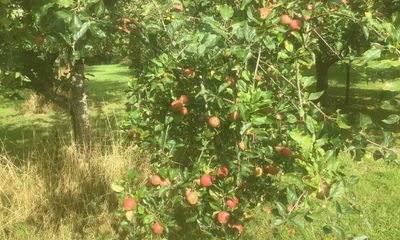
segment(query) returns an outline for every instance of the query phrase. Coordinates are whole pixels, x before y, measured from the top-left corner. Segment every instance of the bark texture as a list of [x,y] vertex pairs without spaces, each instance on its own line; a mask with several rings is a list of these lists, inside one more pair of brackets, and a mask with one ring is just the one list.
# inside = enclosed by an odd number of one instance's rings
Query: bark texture
[[90,121],[88,107],[87,96],[85,90],[84,64],[83,60],[79,60],[72,66],[71,81],[70,109],[70,113],[71,117],[74,136],[75,141],[80,148],[86,150],[90,149],[91,144],[90,131]]

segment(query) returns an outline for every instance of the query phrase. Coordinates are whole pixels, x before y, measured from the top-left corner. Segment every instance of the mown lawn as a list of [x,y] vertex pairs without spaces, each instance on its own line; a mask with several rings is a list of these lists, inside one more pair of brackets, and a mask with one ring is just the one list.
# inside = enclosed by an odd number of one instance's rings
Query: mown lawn
[[[360,177],[360,181],[352,190],[356,193],[358,204],[363,210],[363,216],[352,216],[345,218],[344,225],[350,234],[364,234],[373,239],[399,239],[400,233],[400,222],[398,218],[400,211],[399,205],[400,201],[400,171],[398,166],[373,160],[368,155],[360,162],[351,162],[348,168],[348,173]],[[44,113],[33,113],[26,108],[26,100],[10,100],[0,94],[0,141],[8,151],[17,156],[24,154],[35,148],[46,148],[45,144],[37,147],[36,142],[44,143],[53,141],[55,137],[60,138],[70,139],[69,120],[67,116],[61,112],[51,110]],[[87,85],[92,123],[95,135],[100,136],[107,130],[118,131],[119,124],[126,117],[125,108],[125,93],[130,77],[128,68],[123,65],[102,65],[87,67],[89,80]],[[374,62],[358,72],[353,72],[352,97],[351,111],[364,111],[371,114],[378,113],[374,115],[378,120],[383,118],[388,114],[400,111],[389,101],[400,94],[400,63],[391,61]],[[268,232],[268,214],[264,212],[262,205],[248,225],[246,239],[313,239],[325,239],[314,229],[308,228],[305,235],[298,233],[291,234],[284,230],[279,237]],[[335,67],[331,72],[333,85],[331,92],[340,104],[344,95],[343,84],[343,68]],[[29,229],[22,223],[15,227],[17,239],[29,239]],[[31,92],[23,92],[23,96],[28,97]]]

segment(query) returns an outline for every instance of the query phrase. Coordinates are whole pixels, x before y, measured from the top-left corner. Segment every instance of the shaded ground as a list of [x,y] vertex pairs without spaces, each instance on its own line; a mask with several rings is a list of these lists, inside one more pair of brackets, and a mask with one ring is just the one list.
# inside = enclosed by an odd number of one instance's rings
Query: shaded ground
[[[53,142],[54,138],[58,139],[60,138],[67,142],[69,141],[71,135],[69,117],[65,113],[58,111],[52,111],[37,114],[24,110],[25,100],[11,100],[0,94],[0,141],[8,151],[24,154],[28,151],[27,146],[30,148],[37,148],[36,143],[33,139],[40,139],[42,143],[48,141]],[[123,65],[100,65],[87,67],[87,76],[89,79],[87,83],[87,92],[89,96],[89,106],[92,126],[94,131],[94,135],[99,135],[104,128],[117,129],[118,121],[123,119],[125,114],[124,95],[124,91],[127,87],[130,79],[128,67]],[[25,91],[21,95],[27,97],[33,92]],[[42,148],[46,146],[38,146]]]

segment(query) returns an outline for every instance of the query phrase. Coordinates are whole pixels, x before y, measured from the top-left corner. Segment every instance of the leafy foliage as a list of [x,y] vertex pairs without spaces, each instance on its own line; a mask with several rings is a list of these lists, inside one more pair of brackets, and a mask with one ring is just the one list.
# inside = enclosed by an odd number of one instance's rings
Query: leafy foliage
[[[121,231],[129,237],[151,238],[150,232],[160,225],[164,228],[163,234],[169,238],[180,237],[189,232],[196,235],[231,239],[241,233],[254,208],[265,201],[277,202],[273,212],[275,219],[270,225],[277,227],[290,224],[302,231],[304,223],[324,219],[328,222],[323,231],[343,239],[350,235],[340,227],[341,214],[358,211],[346,195],[348,186],[354,183],[354,179],[342,174],[343,163],[337,160],[337,153],[346,146],[355,151],[362,150],[366,143],[365,138],[357,136],[352,140],[348,119],[338,111],[336,116],[328,116],[313,102],[321,96],[321,92],[309,92],[308,87],[313,84],[312,79],[301,75],[302,71],[314,64],[314,49],[318,48],[318,37],[314,33],[320,19],[304,21],[304,16],[309,16],[314,10],[328,22],[340,20],[340,16],[346,15],[357,16],[343,3],[332,1],[336,7],[335,14],[323,4],[308,5],[307,1],[288,1],[267,6],[247,1],[236,2],[214,1],[193,1],[187,2],[153,1],[143,6],[142,23],[135,25],[134,34],[147,48],[139,52],[143,64],[134,69],[136,78],[132,83],[130,92],[131,116],[127,125],[129,135],[137,140],[140,147],[152,153],[153,177],[147,188],[137,189],[130,184],[135,175],[132,170],[123,184],[126,191],[119,193],[122,199],[128,194],[138,200],[138,206],[133,215],[129,210],[121,223]],[[283,14],[289,14],[291,19],[288,25],[280,21]],[[227,224],[219,218],[227,211],[231,215]],[[362,117],[361,129],[368,128],[368,121]],[[239,200],[231,207],[235,197]]]

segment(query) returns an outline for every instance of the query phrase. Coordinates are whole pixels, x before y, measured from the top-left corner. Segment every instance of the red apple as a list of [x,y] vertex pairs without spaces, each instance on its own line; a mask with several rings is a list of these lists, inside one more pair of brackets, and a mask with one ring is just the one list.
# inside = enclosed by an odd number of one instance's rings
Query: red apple
[[234,207],[238,206],[239,202],[238,198],[235,196],[234,195],[233,199],[228,199],[226,202],[226,206],[228,206],[230,208],[236,208]]
[[187,104],[189,99],[188,100],[188,96],[184,95],[181,95],[178,100],[179,101],[183,104]]
[[186,194],[186,198],[187,202],[191,205],[194,205],[198,203],[198,196],[197,192],[188,191]]
[[194,78],[195,76],[195,72],[194,70],[190,68],[186,68],[185,70],[184,68],[184,73],[183,73],[186,78]]
[[264,7],[259,9],[260,15],[260,19],[264,19],[263,20],[267,18],[271,10],[270,8]]
[[285,158],[289,158],[293,155],[292,150],[288,147],[276,146],[274,147],[275,151],[276,151],[282,155],[280,156],[283,156]]
[[290,29],[294,31],[300,31],[302,27],[303,23],[300,19],[295,19],[293,20],[292,20],[289,26]]
[[159,223],[154,223],[152,227],[153,231],[153,233],[157,234],[158,235],[163,233],[164,229]]
[[164,187],[169,187],[171,184],[170,180],[168,179],[170,178],[167,178],[159,184],[161,185],[159,186]]
[[244,228],[242,224],[232,224],[230,227],[238,231],[239,235],[240,234],[244,232]]
[[184,11],[184,7],[182,3],[175,3],[172,5],[172,9],[178,11]]
[[229,222],[230,214],[228,212],[224,211],[220,211],[219,213],[218,211],[217,219],[219,223],[223,224],[227,224]]
[[211,176],[209,174],[205,174],[201,176],[200,181],[200,185],[204,187],[209,187],[213,184],[213,180]]
[[285,14],[281,16],[280,19],[280,23],[283,25],[290,25],[292,21],[292,18],[286,14]]
[[183,107],[183,103],[178,100],[174,100],[171,104],[171,109],[174,111],[180,111]]
[[217,177],[221,177],[220,178],[228,176],[229,172],[229,170],[225,165],[221,165],[218,170],[217,173]]
[[160,177],[161,176],[155,175],[153,175],[150,180],[152,185],[155,186],[156,186],[160,185],[162,181]]
[[43,45],[45,40],[44,36],[38,35],[40,36],[36,36],[35,41],[37,45]]
[[278,174],[280,170],[279,167],[272,165],[274,164],[271,164],[267,165],[266,169],[267,173],[272,174],[270,175],[274,175]]
[[123,209],[127,211],[131,211],[136,209],[137,205],[136,201],[132,198],[131,197],[127,197],[127,199],[126,197],[123,203]]
[[212,116],[214,117],[210,117],[209,120],[209,125],[214,128],[216,128],[220,126],[220,121],[218,117]]
[[185,107],[183,107],[182,109],[181,107],[180,114],[183,116],[187,116],[189,114],[189,110]]

